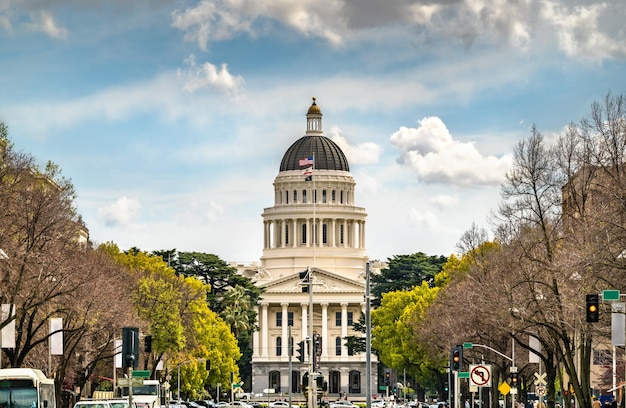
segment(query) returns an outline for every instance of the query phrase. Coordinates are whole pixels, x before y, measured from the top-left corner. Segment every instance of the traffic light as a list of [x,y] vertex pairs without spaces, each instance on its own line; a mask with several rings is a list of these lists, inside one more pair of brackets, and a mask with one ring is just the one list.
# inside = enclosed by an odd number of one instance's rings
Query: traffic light
[[511,382],[510,385],[513,388],[517,388],[518,386],[518,373],[516,372],[512,372],[510,375]]
[[317,388],[322,389],[323,387],[324,381],[324,377],[320,374],[322,373],[317,373],[316,382],[316,384]]
[[453,371],[457,371],[461,370],[463,355],[462,357],[463,350],[462,346],[457,346],[452,348],[451,347],[450,358],[450,366]]
[[211,367],[211,365],[210,360],[206,360],[205,365],[206,370],[209,371],[210,371]]
[[301,289],[302,288],[302,293],[308,293],[309,289],[310,278],[309,269],[306,270],[302,272],[299,272],[299,278],[302,283]]
[[391,370],[389,369],[385,369],[385,385],[389,386],[391,381]]
[[298,341],[296,353],[297,353],[297,358],[300,362],[304,362],[305,356],[304,348],[305,344],[305,341],[300,341],[299,343]]
[[122,367],[125,371],[125,369],[131,367],[135,370],[138,366],[139,348],[139,329],[134,327],[124,327],[122,335]]
[[144,351],[150,353],[152,350],[152,336],[148,336],[150,335],[144,337]]
[[302,378],[302,387],[307,387],[309,382],[309,376],[308,372],[309,371],[305,372]]
[[594,323],[599,321],[599,294],[586,294],[586,321],[589,323]]

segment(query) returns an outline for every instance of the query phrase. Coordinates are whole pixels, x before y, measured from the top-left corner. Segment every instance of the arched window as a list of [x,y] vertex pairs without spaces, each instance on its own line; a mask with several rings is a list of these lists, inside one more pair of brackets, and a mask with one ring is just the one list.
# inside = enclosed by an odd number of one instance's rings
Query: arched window
[[281,387],[280,376],[280,372],[278,371],[272,371],[270,372],[269,373],[269,379],[268,377],[269,383],[269,388],[273,388],[278,393],[282,392]]
[[328,390],[329,394],[339,394],[341,390],[341,379],[340,372],[338,371],[330,371],[329,374],[329,388]]
[[342,350],[341,337],[336,337],[335,346],[335,355],[337,356],[341,356],[342,354]]
[[277,337],[276,340],[276,356],[281,356],[282,354],[282,337]]
[[308,243],[307,242],[307,226],[306,224],[302,224],[302,239],[301,243],[304,244]]
[[327,224],[323,224],[322,227],[322,244],[326,244],[328,243],[327,236],[327,228],[328,230]]
[[291,392],[295,394],[295,393],[299,393],[301,392],[300,385],[300,372],[298,371],[293,370],[291,374],[292,379],[291,384],[292,384],[292,388]]
[[326,190],[323,190],[322,193],[322,203],[326,203],[327,201],[327,194]]
[[357,394],[361,392],[361,383],[360,372],[355,370],[349,372],[349,393],[353,394]]
[[306,203],[307,201],[307,192],[308,191],[304,190],[302,192],[302,203]]

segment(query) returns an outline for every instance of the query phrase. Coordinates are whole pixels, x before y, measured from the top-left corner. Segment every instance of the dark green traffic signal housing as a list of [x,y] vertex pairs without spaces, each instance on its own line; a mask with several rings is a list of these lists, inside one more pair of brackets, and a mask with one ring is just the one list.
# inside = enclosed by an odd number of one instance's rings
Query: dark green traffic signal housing
[[301,288],[303,293],[309,293],[310,275],[308,268],[307,270],[303,271],[304,272],[299,272],[299,278],[302,283],[301,284]]
[[518,386],[518,373],[516,372],[514,372],[510,374],[511,384],[509,385],[513,388],[517,388]]
[[459,345],[455,347],[451,348],[450,357],[450,366],[451,370],[456,371],[460,371],[462,367],[463,351],[463,347]]
[[586,294],[586,321],[589,323],[594,323],[599,321],[599,294]]
[[304,362],[305,356],[304,348],[305,344],[305,341],[301,341],[299,342],[298,342],[296,351],[297,357],[297,358],[300,362]]
[[122,367],[125,371],[125,369],[131,367],[135,370],[138,366],[139,350],[139,329],[135,327],[124,327],[122,335]]

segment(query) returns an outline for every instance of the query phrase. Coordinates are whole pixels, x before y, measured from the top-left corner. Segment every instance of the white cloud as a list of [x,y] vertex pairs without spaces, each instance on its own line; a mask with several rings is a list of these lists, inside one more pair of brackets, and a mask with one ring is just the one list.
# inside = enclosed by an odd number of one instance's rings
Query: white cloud
[[381,146],[372,142],[367,142],[356,145],[350,145],[346,139],[342,134],[341,129],[334,125],[327,133],[327,136],[337,144],[343,151],[349,163],[368,164],[379,162],[378,161],[383,150]]
[[454,140],[443,122],[438,117],[428,117],[419,121],[419,128],[410,128],[402,127],[390,137],[390,142],[401,152],[397,160],[401,164],[407,166],[417,173],[418,178],[427,183],[445,183],[459,185],[497,185],[502,181],[512,162],[512,155],[506,155],[499,158],[492,156],[483,156],[476,148],[473,143],[463,143]]
[[420,228],[423,228],[430,231],[435,230],[439,227],[439,223],[436,216],[432,212],[428,211],[424,211],[415,209],[410,210],[409,218],[410,222]]
[[451,208],[457,205],[460,199],[456,196],[444,194],[440,194],[428,200],[439,208]]
[[[555,26],[561,49],[569,56],[592,60],[599,60],[609,58],[623,58],[626,54],[626,47],[624,33],[620,30],[612,35],[606,31],[611,29],[611,24],[600,24],[600,20],[603,15],[618,12],[606,3],[600,3],[574,7],[571,12],[557,2],[546,2],[546,6],[543,11],[543,17]],[[624,15],[622,7],[620,14]]]
[[129,224],[140,214],[141,208],[140,202],[136,199],[123,196],[113,203],[107,206],[98,209],[98,218],[107,226],[125,226]]
[[68,35],[68,31],[66,28],[59,25],[52,14],[48,11],[42,10],[38,13],[33,14],[32,19],[32,23],[26,25],[33,31],[41,32],[51,37],[59,39],[65,39]]
[[189,92],[194,92],[200,89],[216,89],[231,95],[238,95],[243,89],[244,81],[241,76],[233,76],[228,70],[226,64],[222,64],[219,70],[216,66],[208,62],[198,65],[193,54],[184,61],[188,68],[186,71],[179,70],[177,75],[186,81],[182,89]]

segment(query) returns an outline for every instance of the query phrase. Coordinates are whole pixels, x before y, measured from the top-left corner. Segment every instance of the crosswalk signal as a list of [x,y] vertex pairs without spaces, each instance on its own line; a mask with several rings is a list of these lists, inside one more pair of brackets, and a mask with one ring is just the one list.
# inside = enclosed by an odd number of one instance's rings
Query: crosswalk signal
[[586,321],[589,323],[594,323],[599,321],[599,294],[586,294]]
[[462,353],[463,349],[462,346],[456,346],[451,349],[450,356],[450,366],[453,371],[457,371],[461,370],[462,364],[462,358],[463,360]]
[[298,342],[296,351],[297,355],[297,359],[301,362],[304,362],[305,353],[304,352],[305,341],[302,341]]

